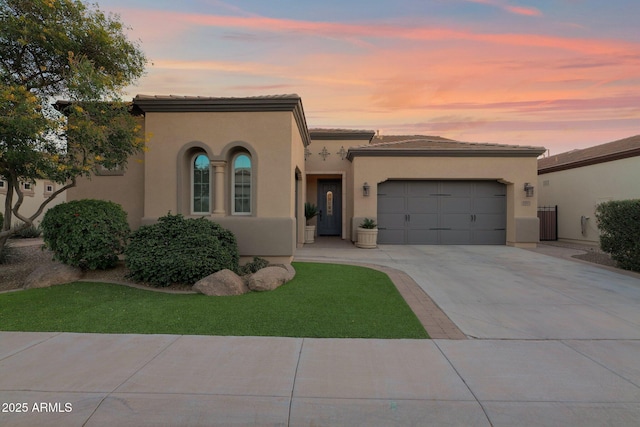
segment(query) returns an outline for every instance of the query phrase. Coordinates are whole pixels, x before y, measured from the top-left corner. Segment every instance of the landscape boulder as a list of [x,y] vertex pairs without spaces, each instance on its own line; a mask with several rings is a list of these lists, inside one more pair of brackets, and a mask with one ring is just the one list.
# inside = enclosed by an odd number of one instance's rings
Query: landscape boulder
[[50,264],[45,264],[37,268],[28,275],[23,285],[24,289],[43,288],[55,285],[64,284],[76,281],[83,277],[83,272],[78,268],[59,263],[54,263]]
[[232,271],[227,269],[223,269],[200,280],[193,285],[193,290],[209,296],[223,296],[240,295],[249,292],[249,289],[242,279],[237,274]]
[[295,270],[290,266],[283,265],[281,266],[269,266],[262,269],[251,275],[246,279],[249,289],[253,291],[266,291],[273,290],[292,279],[295,274]]

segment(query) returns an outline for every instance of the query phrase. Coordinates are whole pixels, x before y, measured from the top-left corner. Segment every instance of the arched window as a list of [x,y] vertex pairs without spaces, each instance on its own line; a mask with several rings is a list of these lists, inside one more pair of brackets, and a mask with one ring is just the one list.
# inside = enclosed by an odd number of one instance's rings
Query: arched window
[[192,214],[206,214],[210,213],[211,188],[210,169],[210,162],[208,157],[203,154],[197,154],[194,158],[192,164]]
[[251,215],[251,199],[252,163],[249,155],[245,153],[237,154],[233,161],[233,172],[232,195],[233,213],[241,215]]

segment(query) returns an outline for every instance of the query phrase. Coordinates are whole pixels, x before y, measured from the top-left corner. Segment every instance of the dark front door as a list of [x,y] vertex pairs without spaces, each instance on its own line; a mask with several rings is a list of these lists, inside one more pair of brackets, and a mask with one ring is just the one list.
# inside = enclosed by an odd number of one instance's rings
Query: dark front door
[[317,222],[317,227],[318,235],[341,235],[342,227],[342,219],[341,215],[342,211],[341,180],[318,180],[318,206],[319,212]]

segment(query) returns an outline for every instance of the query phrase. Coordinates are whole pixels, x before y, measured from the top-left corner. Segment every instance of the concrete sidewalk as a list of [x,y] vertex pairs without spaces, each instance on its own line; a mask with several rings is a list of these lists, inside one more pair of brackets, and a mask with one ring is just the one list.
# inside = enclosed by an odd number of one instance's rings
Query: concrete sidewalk
[[460,340],[390,340],[43,333],[0,332],[0,425],[51,426],[213,426],[217,425],[364,426],[560,426],[637,426],[640,415],[640,279],[555,256],[507,247],[387,247],[364,251],[339,241],[301,248],[296,259],[368,263],[406,272],[470,339]]
[[[5,406],[0,414],[0,425],[7,426],[213,426],[217,425],[332,426],[452,425],[469,426],[598,426],[602,425],[635,426],[640,418],[640,373],[637,356],[640,352],[639,341],[387,340],[321,339],[48,333],[23,333],[1,332],[0,337],[0,399]],[[15,413],[16,403],[27,412]]]

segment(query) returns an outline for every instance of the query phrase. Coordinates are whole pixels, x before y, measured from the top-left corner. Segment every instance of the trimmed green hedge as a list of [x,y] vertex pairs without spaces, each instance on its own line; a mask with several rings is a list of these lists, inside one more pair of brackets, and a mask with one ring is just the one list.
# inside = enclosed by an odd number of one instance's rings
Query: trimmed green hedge
[[66,264],[86,269],[105,269],[114,267],[118,261],[118,255],[123,252],[130,231],[127,219],[127,215],[120,205],[109,201],[89,199],[83,199],[60,204],[49,209],[44,216],[41,225],[45,246],[53,251],[55,258]]
[[150,283],[156,286],[167,286],[175,283],[192,285],[200,279],[223,269],[238,270],[239,254],[236,239],[233,233],[216,223],[204,218],[186,219],[181,215],[169,215],[159,218],[158,223],[148,226],[143,226],[133,233],[125,252],[126,264],[130,271],[130,277],[137,281]]
[[603,203],[598,206],[596,210],[596,216],[600,233],[600,245],[602,250],[610,254],[612,258],[621,268],[635,271],[640,271],[640,199],[631,200],[613,201]]

